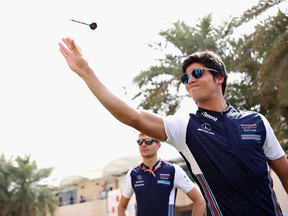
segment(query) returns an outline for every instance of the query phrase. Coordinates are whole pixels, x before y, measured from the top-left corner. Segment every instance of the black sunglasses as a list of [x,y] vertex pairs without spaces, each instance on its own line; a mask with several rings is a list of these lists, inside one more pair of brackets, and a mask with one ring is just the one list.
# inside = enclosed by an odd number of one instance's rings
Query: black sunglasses
[[142,145],[143,143],[144,141],[146,145],[151,145],[154,141],[158,141],[156,140],[151,138],[148,138],[144,139],[138,139],[137,142],[138,145]]
[[214,72],[219,73],[219,72],[213,69],[207,68],[196,68],[191,71],[193,72],[188,73],[188,72],[186,73],[181,76],[181,82],[185,85],[187,84],[191,76],[191,74],[194,78],[198,79],[202,77],[203,73],[204,70],[208,70]]

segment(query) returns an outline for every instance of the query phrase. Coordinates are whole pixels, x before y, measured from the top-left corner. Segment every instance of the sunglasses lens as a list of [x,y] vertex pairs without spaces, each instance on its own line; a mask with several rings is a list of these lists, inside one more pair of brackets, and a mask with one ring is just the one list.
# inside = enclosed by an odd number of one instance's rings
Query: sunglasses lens
[[[197,79],[201,78],[202,76],[203,69],[201,68],[197,68],[192,71],[192,76]],[[187,84],[190,78],[190,74],[188,73],[186,73],[182,75],[181,78],[181,82],[185,85]]]
[[197,79],[202,77],[202,69],[201,68],[197,68],[192,71],[192,76]]
[[146,138],[148,139],[138,139],[137,142],[138,145],[142,145],[143,143],[144,141],[146,145],[150,145],[155,141],[152,139]]
[[151,145],[153,142],[153,140],[145,140],[145,144],[147,145]]
[[185,85],[187,84],[190,77],[191,76],[187,73],[186,73],[184,74],[183,74],[181,78],[181,82]]

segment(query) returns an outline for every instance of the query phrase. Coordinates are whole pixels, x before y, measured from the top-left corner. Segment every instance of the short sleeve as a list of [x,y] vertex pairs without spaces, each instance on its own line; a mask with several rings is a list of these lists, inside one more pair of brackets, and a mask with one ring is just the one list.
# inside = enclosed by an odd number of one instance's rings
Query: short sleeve
[[190,118],[181,118],[177,116],[165,116],[167,117],[163,117],[163,121],[165,130],[167,137],[167,138],[166,142],[170,144],[179,150],[181,149],[181,145],[184,145],[186,140],[186,131],[189,119]]
[[175,168],[175,172],[174,185],[175,187],[180,189],[185,193],[187,193],[195,187],[195,185],[190,179],[187,174],[179,165],[175,164],[173,164]]
[[279,158],[286,154],[285,153],[278,141],[272,128],[268,121],[264,116],[260,114],[261,119],[262,118],[264,125],[266,129],[266,138],[263,147],[264,152],[267,158],[267,159],[272,160],[278,159]]
[[126,198],[130,199],[132,196],[134,192],[133,187],[132,189],[131,178],[131,173],[132,169],[128,171],[125,178],[124,184],[122,188],[121,194]]

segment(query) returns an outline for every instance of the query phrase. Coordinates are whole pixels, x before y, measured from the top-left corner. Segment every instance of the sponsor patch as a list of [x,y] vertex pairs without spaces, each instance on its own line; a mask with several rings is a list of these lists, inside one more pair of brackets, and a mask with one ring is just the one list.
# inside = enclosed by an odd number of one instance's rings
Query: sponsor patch
[[159,184],[170,185],[171,184],[170,181],[164,180],[157,180],[158,185]]
[[261,136],[256,134],[241,134],[242,141],[243,140],[261,140]]
[[169,179],[170,175],[171,174],[168,174],[160,173],[160,179],[167,179],[165,180]]
[[214,121],[215,121],[219,120],[215,117],[211,115],[206,112],[202,112],[201,114],[202,116],[210,119]]

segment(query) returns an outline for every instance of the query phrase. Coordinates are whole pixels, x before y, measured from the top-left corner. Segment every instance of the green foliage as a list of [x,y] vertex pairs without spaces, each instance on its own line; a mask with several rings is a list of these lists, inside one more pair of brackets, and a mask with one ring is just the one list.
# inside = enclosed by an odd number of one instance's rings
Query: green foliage
[[[207,49],[214,50],[218,47],[226,46],[228,44],[216,39],[222,38],[229,33],[233,22],[225,23],[225,26],[219,27],[212,24],[211,14],[199,20],[199,24],[194,27],[190,27],[183,22],[177,21],[179,22],[174,23],[172,28],[159,33],[165,40],[165,44],[159,43],[152,45],[150,45],[156,49],[161,49],[169,44],[174,47],[175,53],[181,53],[179,54],[166,54],[164,59],[159,60],[160,65],[156,66],[152,66],[147,70],[143,71],[132,80],[139,88],[139,92],[135,95],[133,99],[137,98],[141,99],[139,106],[141,108],[153,110],[153,112],[170,115],[175,113],[178,109],[183,96],[178,94],[179,88],[181,83],[179,78],[181,75],[181,61],[182,57],[199,50]],[[221,51],[220,54],[224,54]]]
[[259,4],[252,7],[252,8],[245,11],[243,15],[239,20],[239,24],[237,25],[240,25],[244,23],[246,23],[260,15],[268,9],[278,5],[282,2],[284,2],[287,0],[261,0],[257,3]]
[[5,216],[45,216],[48,212],[52,215],[54,215],[55,210],[58,205],[58,200],[54,195],[51,189],[46,186],[38,185],[39,181],[43,179],[48,177],[52,172],[52,168],[37,169],[35,161],[30,162],[30,157],[26,156],[22,158],[18,156],[15,160],[10,159],[6,159],[2,153],[0,160],[0,215]]
[[[181,71],[181,61],[182,57],[199,50],[212,50],[218,53],[222,58],[226,65],[229,74],[236,72],[241,74],[241,78],[236,82],[228,83],[226,96],[226,100],[235,107],[240,109],[255,110],[265,115],[271,124],[281,144],[288,142],[287,134],[288,130],[288,90],[287,85],[288,75],[287,71],[288,57],[288,38],[287,29],[288,23],[287,12],[287,8],[281,11],[281,4],[285,0],[260,0],[258,4],[244,12],[243,16],[239,17],[234,17],[227,21],[225,21],[218,26],[213,24],[211,15],[208,15],[198,20],[195,26],[190,26],[180,21],[175,22],[171,28],[165,31],[159,33],[165,41],[153,44],[151,47],[161,50],[165,53],[167,47],[173,47],[175,51],[172,53],[167,53],[164,58],[159,60],[159,66],[152,66],[135,77],[133,81],[139,88],[139,92],[135,95],[134,99],[140,99],[139,108],[149,109],[157,113],[166,114],[175,114],[184,95],[179,95],[179,91]],[[245,32],[243,35],[236,37],[235,32],[256,18],[262,21],[255,26],[252,33]],[[269,9],[278,9],[277,14],[269,15]]]
[[[288,19],[287,15],[280,10],[281,6],[277,5],[283,1],[260,1],[258,5],[246,11],[239,24],[244,24],[260,14],[267,16],[255,26],[255,30],[251,35],[246,35],[239,41],[234,54],[234,63],[230,65],[231,70],[242,72],[243,79],[239,82],[230,85],[227,97],[229,101],[241,108],[254,110],[260,112],[267,117],[282,145],[288,141],[287,137],[288,125],[288,89],[287,91],[288,77],[287,69],[288,63],[288,35],[287,33]],[[271,16],[267,11],[273,7],[276,11],[275,15]]]

